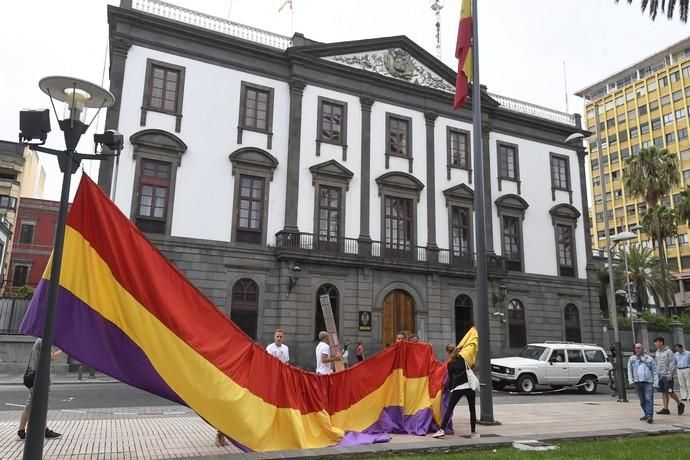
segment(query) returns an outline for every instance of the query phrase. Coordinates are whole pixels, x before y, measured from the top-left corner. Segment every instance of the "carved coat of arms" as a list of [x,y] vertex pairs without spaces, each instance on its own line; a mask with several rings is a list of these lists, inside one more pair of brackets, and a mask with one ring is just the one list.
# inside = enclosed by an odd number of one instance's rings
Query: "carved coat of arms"
[[411,56],[400,48],[395,48],[387,51],[384,55],[383,59],[386,70],[393,76],[407,80],[411,79],[415,70],[414,64]]

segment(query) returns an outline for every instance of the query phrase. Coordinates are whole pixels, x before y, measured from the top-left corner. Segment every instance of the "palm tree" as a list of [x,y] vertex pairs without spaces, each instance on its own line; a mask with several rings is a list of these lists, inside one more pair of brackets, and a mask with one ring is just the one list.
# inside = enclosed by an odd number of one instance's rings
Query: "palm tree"
[[[653,243],[658,245],[660,266],[662,278],[666,278],[666,258],[664,242],[667,238],[675,235],[677,231],[676,211],[659,204],[661,198],[666,196],[681,182],[678,172],[677,157],[665,149],[658,149],[651,147],[647,149],[643,149],[626,160],[624,184],[626,193],[630,196],[644,199],[648,208],[642,215],[642,228],[652,239]],[[667,299],[668,295],[663,295],[662,299]]]
[[[649,14],[653,21],[656,17],[660,6],[661,6],[661,12],[666,12],[669,19],[673,18],[676,3],[678,3],[681,21],[687,22],[688,18],[688,9],[690,0],[668,0],[668,9],[666,0],[661,0],[661,5],[659,5],[659,0],[642,0],[640,5],[643,13],[649,8]],[[630,5],[633,0],[627,0]],[[620,0],[616,0],[617,3]]]
[[[638,244],[630,245],[627,250],[627,265],[630,278],[630,290],[637,295],[638,309],[645,309],[650,303],[650,295],[654,300],[655,305],[660,306],[662,299],[664,304],[670,303],[670,297],[675,291],[677,283],[672,275],[668,273],[662,275],[658,258],[652,249]],[[627,286],[623,248],[618,248],[616,258],[614,262],[614,275],[619,286]]]

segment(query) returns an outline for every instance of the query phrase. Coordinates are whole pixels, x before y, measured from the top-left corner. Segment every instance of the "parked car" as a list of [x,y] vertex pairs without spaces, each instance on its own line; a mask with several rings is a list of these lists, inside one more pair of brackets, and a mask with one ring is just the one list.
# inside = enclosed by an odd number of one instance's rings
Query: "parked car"
[[596,393],[597,383],[608,383],[609,376],[608,371],[613,368],[604,349],[598,345],[582,344],[570,342],[548,342],[528,344],[516,357],[496,358],[491,360],[492,380],[494,388],[501,389],[509,385],[515,385],[520,392],[527,393],[534,391],[536,385],[549,385],[556,389],[571,385],[578,385],[578,389],[584,393]]

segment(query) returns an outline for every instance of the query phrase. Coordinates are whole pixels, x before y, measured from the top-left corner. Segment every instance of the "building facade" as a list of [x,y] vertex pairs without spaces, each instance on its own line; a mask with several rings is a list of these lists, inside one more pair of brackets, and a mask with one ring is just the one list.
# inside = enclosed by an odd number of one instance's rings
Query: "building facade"
[[[603,200],[607,201],[609,227],[612,234],[631,229],[641,221],[641,214],[647,209],[644,200],[627,195],[623,184],[625,160],[642,149],[653,146],[659,149],[664,148],[677,155],[680,186],[661,202],[669,207],[675,207],[679,199],[679,192],[690,183],[690,143],[688,139],[690,94],[690,39],[685,39],[576,93],[585,99],[586,127],[593,134],[589,140],[590,159],[589,166],[592,185],[593,205],[590,211],[591,236],[595,249],[606,249]],[[688,243],[688,225],[678,227],[678,235],[664,241],[669,269],[676,273],[679,283],[680,293],[676,294],[676,306],[690,306],[690,247]],[[602,141],[602,152],[597,151],[595,107],[599,113],[599,130]],[[652,247],[648,235],[641,232],[638,243]],[[605,193],[602,184],[606,184]]]
[[55,201],[22,197],[19,206],[16,224],[17,231],[12,243],[13,247],[7,279],[6,292],[13,292],[24,286],[35,288],[40,280],[52,253],[59,206],[59,202]]
[[122,210],[179,269],[252,338],[266,344],[277,327],[285,329],[297,363],[312,368],[315,336],[324,326],[318,298],[329,295],[341,340],[362,341],[369,353],[394,342],[396,331],[414,332],[439,350],[465,333],[476,317],[472,144],[481,141],[485,166],[483,174],[489,268],[492,348],[495,355],[515,350],[529,341],[553,339],[600,341],[598,288],[592,272],[585,185],[585,150],[563,144],[568,135],[580,130],[578,118],[504,97],[482,94],[482,140],[472,138],[471,103],[457,112],[451,109],[456,73],[404,36],[328,44],[314,42],[300,35],[285,37],[152,0],[123,1],[119,7],[109,7],[111,89],[118,102],[108,110],[106,128],[120,130],[127,141],[118,163],[102,163],[98,182]]
[[17,217],[17,212],[21,196],[41,196],[43,192],[45,173],[39,161],[38,154],[22,144],[14,142],[0,140],[0,275],[3,282],[0,290],[4,290],[7,284],[7,279],[10,275],[8,263],[11,257],[12,243]]

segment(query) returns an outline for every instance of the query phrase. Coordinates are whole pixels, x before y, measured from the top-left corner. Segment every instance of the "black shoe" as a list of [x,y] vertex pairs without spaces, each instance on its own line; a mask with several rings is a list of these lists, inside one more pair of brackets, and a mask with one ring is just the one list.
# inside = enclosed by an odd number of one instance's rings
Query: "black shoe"
[[18,430],[17,434],[20,439],[23,440],[24,440],[26,436],[26,432],[25,429],[20,429],[22,430]]
[[680,403],[678,406],[678,415],[683,415],[685,409],[685,405],[684,403]]
[[646,416],[641,417],[640,420],[641,421],[647,421],[647,420],[649,417],[645,415]]
[[62,436],[62,434],[55,432],[47,428],[46,427],[45,434],[45,438],[46,438],[50,439],[55,438]]
[[654,418],[650,417],[647,420],[646,419],[647,423],[651,424],[653,423],[653,419]]
[[667,409],[662,409],[657,412],[655,412],[659,415],[670,415],[670,411]]

